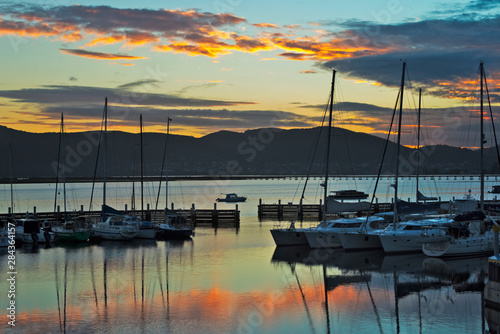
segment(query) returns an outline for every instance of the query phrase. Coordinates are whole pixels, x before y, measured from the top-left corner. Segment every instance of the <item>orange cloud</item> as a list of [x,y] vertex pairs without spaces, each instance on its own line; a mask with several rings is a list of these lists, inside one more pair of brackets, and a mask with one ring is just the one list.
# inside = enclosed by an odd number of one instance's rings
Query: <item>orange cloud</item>
[[258,24],[253,24],[253,26],[264,28],[274,28],[279,29],[279,28],[276,24],[266,23],[260,23]]

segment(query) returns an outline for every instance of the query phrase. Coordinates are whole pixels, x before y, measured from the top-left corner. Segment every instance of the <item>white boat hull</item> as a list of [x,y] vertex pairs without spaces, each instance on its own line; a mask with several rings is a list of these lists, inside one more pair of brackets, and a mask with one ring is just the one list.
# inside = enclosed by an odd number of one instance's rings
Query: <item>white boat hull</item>
[[426,243],[430,243],[443,242],[448,241],[450,237],[446,235],[444,230],[439,233],[426,235],[424,234],[417,234],[413,235],[394,233],[389,232],[380,234],[379,238],[385,253],[415,252],[420,252],[422,249],[422,245]]
[[309,245],[305,234],[302,229],[271,229],[271,234],[275,242],[276,246],[281,246],[302,245]]
[[[23,243],[25,243],[29,244],[34,243],[32,235],[27,233],[23,233],[21,234],[20,235],[20,241],[21,239]],[[46,243],[47,241],[44,232],[40,232],[36,234],[37,241],[36,239],[37,244],[38,243]],[[55,236],[53,232],[48,232],[48,234],[50,238],[50,242],[54,242],[55,238]]]
[[328,231],[323,231],[319,229],[304,232],[308,243],[311,248],[336,248],[343,247],[338,236],[338,232]]
[[427,243],[423,244],[421,249],[425,255],[433,257],[456,256],[470,256],[494,252],[493,251],[493,237],[490,235],[483,235],[477,236],[478,235],[465,238],[459,238],[443,242],[431,243]]
[[134,227],[128,228],[114,228],[98,227],[94,227],[93,231],[93,235],[101,238],[105,240],[130,240],[137,236],[139,229]]

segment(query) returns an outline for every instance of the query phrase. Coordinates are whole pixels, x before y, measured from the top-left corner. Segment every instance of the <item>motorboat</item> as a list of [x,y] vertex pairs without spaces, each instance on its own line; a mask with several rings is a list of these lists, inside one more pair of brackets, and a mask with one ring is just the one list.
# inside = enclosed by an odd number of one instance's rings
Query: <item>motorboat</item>
[[226,194],[225,198],[217,198],[216,201],[219,202],[242,202],[246,201],[247,197],[241,196],[236,195],[238,194],[232,193],[228,193],[230,194]]

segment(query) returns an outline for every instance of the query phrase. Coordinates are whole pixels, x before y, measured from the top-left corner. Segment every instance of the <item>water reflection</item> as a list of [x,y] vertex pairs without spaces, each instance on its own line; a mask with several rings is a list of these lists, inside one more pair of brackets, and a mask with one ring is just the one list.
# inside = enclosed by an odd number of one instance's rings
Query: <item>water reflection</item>
[[[417,333],[444,332],[463,329],[461,332],[485,332],[485,322],[483,292],[488,270],[488,258],[444,259],[430,258],[420,254],[386,255],[382,252],[376,251],[345,252],[341,249],[311,249],[307,247],[276,247],[271,261],[278,266],[288,268],[291,274],[296,278],[297,284],[309,276],[313,276],[314,287],[323,290],[324,318],[326,322],[322,329],[312,326],[308,297],[303,294],[305,288],[303,283],[297,287],[304,304],[308,301],[305,316],[311,324],[311,330],[329,333],[334,332],[376,332]],[[323,279],[321,283],[314,280],[319,277]]]
[[[222,230],[215,236],[208,230],[187,241],[138,240],[129,242],[106,241],[92,245],[42,247],[34,253],[29,249],[20,249],[18,266],[18,326],[15,333],[180,333],[278,333],[282,332],[305,333],[426,333],[458,331],[462,333],[476,333],[486,326],[481,311],[481,293],[487,271],[487,261],[483,258],[452,260],[431,259],[418,254],[387,256],[377,251],[347,253],[337,249],[277,248],[258,242],[260,234],[269,237],[267,226],[261,230],[257,223],[240,234]],[[0,256],[0,266],[6,267],[6,256]],[[6,306],[2,298],[0,308]]]

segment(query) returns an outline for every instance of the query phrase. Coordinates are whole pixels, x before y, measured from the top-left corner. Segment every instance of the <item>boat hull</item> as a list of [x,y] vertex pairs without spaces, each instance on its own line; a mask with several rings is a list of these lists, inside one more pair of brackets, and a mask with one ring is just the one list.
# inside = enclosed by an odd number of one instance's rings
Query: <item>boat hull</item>
[[104,240],[130,240],[134,238],[138,233],[138,228],[127,229],[111,228],[95,227],[93,230],[93,235],[100,238]]
[[273,238],[275,242],[276,246],[281,246],[302,245],[307,245],[309,244],[304,231],[292,229],[272,229],[270,231]]
[[343,247],[338,236],[338,232],[315,230],[313,231],[309,231],[305,232],[306,238],[308,243],[311,248],[336,248]]
[[91,230],[87,230],[77,231],[60,229],[53,229],[53,231],[55,235],[55,240],[59,242],[84,242],[89,240],[91,236]]
[[194,234],[193,230],[189,229],[161,229],[160,232],[162,236],[165,240],[176,240],[189,239]]
[[342,246],[346,250],[354,250],[369,249],[373,249],[382,248],[382,244],[378,235],[377,234],[359,233],[354,232],[348,233],[337,233]]
[[431,243],[426,243],[422,245],[422,251],[425,255],[433,257],[460,256],[470,256],[491,253],[493,252],[493,240],[492,236],[486,235],[476,236],[466,238],[460,238],[443,242]]
[[442,234],[426,235],[419,234],[413,235],[407,235],[395,233],[388,233],[380,234],[379,238],[385,253],[417,252],[422,251],[422,245],[428,243],[437,243],[444,242],[450,239],[442,230]]
[[144,228],[146,229],[140,228],[135,238],[140,239],[155,239],[157,234],[157,233],[156,229],[152,228]]
[[43,232],[38,232],[40,233],[35,233],[35,239],[37,240],[33,240],[33,238],[32,234],[27,233],[23,233],[20,235],[20,239],[21,239],[23,243],[31,244],[34,243],[39,243],[54,242],[55,240],[55,236],[53,232],[46,232],[49,234],[47,235]]

